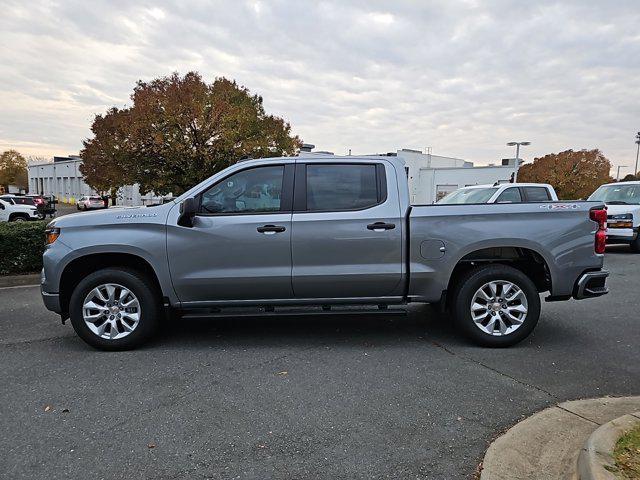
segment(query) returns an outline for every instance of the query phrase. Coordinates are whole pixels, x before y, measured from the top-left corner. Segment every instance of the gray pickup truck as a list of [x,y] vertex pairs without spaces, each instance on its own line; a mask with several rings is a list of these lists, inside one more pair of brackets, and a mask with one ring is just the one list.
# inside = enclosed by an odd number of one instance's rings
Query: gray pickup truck
[[323,312],[357,304],[364,311],[413,302],[435,303],[446,309],[461,332],[480,345],[499,347],[512,345],[528,336],[539,320],[541,292],[548,292],[547,301],[577,299],[604,295],[607,272],[602,270],[607,213],[602,202],[547,202],[543,203],[411,206],[403,161],[393,157],[326,157],[273,158],[240,162],[202,182],[172,202],[160,206],[118,209],[69,215],[54,220],[48,225],[41,290],[47,308],[70,320],[79,337],[94,347],[113,350],[132,348],[151,337],[162,318],[226,315],[240,307],[279,314],[312,307]]

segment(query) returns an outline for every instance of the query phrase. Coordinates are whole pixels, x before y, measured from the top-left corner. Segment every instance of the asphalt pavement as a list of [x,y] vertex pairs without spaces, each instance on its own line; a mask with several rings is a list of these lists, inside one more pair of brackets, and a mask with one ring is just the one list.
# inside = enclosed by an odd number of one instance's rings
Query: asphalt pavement
[[95,351],[77,339],[70,325],[61,325],[58,317],[44,310],[36,287],[0,288],[0,478],[293,479],[455,479],[472,477],[490,441],[525,416],[561,401],[609,395],[636,395],[640,393],[640,255],[630,253],[627,247],[614,247],[606,255],[611,294],[597,299],[544,304],[541,320],[533,335],[514,348],[493,350],[475,347],[457,336],[446,317],[427,307],[412,308],[408,315],[251,318],[187,321],[166,326],[158,339],[141,350],[112,353]]

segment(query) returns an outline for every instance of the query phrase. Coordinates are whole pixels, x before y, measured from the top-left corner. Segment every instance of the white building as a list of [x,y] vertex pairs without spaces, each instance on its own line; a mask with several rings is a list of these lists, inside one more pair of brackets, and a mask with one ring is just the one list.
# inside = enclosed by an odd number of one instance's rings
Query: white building
[[509,182],[514,172],[515,163],[513,159],[506,159],[501,161],[501,165],[474,166],[473,162],[460,159],[429,154],[425,154],[417,150],[401,149],[395,155],[404,160],[407,168],[411,204],[432,204],[447,194],[461,187],[473,185]]
[[[55,195],[60,202],[74,204],[83,196],[90,195],[95,195],[99,193],[92,189],[86,184],[80,171],[82,160],[79,156],[70,156],[68,157],[55,157],[53,162],[34,164],[28,166],[29,192],[35,194]],[[145,195],[141,195],[137,184],[121,187],[117,193],[117,204],[128,206],[138,206],[158,203],[162,203],[162,198],[150,193]]]

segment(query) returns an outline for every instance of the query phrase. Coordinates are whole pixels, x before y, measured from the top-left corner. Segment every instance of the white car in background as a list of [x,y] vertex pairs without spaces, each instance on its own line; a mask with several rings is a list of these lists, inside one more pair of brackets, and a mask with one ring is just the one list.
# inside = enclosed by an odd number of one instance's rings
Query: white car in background
[[78,200],[77,205],[77,209],[80,210],[101,209],[106,207],[103,199],[98,196],[83,196]]
[[0,199],[0,222],[17,222],[33,220],[39,220],[42,218],[35,205],[25,204],[13,201],[12,197],[8,196],[2,196]]
[[588,199],[605,203],[608,209],[606,240],[608,244],[629,244],[634,252],[640,252],[640,238],[638,234],[640,223],[640,181],[630,181],[606,184],[599,187]]
[[521,203],[554,201],[558,201],[557,195],[553,187],[549,184],[533,183],[500,183],[502,184],[484,185],[476,185],[464,187],[454,191],[441,199],[435,203],[442,204],[475,204],[498,203]]

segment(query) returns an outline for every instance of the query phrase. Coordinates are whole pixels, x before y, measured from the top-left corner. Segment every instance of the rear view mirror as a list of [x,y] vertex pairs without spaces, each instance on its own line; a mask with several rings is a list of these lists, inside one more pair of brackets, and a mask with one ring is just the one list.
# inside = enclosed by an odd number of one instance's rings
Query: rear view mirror
[[184,200],[180,205],[180,215],[178,219],[178,225],[186,227],[193,227],[193,218],[197,212],[197,204],[196,199],[192,197]]

